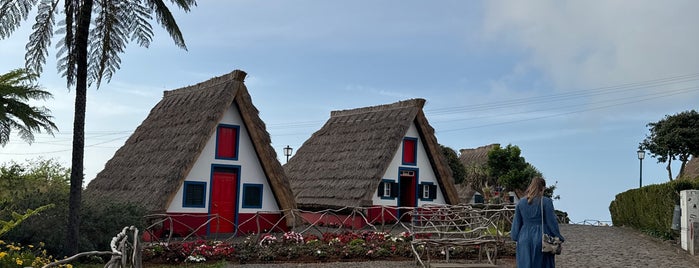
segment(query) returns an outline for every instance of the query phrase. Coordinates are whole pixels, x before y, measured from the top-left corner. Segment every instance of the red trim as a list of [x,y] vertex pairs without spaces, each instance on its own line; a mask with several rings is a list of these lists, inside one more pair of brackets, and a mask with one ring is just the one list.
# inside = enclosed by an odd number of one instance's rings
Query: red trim
[[[144,235],[144,238],[152,239],[152,236],[161,237],[168,236],[171,229],[176,237],[184,237],[190,234],[197,228],[205,224],[209,218],[209,214],[205,213],[191,213],[187,214],[171,213],[167,213],[172,219],[172,225],[170,220],[164,220],[162,229],[156,230],[152,230],[152,235]],[[253,233],[257,233],[269,231],[277,224],[277,229],[272,231],[288,232],[288,228],[280,213],[239,213],[239,231],[238,235],[243,235]],[[207,226],[203,226],[194,234],[203,237],[207,235]],[[258,230],[258,222],[259,222],[260,230]],[[234,233],[232,231],[225,233]]]
[[[239,226],[239,235],[255,233],[267,232],[276,227],[277,228],[271,231],[275,232],[286,232],[290,229],[286,226],[286,221],[282,219],[282,215],[278,213],[240,213],[238,221]],[[259,224],[259,231],[258,228],[258,222]]]
[[394,223],[397,221],[396,217],[397,213],[397,209],[392,207],[383,207],[380,206],[376,207],[372,207],[367,210],[367,218],[369,222],[373,224],[390,223]]
[[339,215],[323,214],[319,213],[303,212],[301,216],[306,221],[310,224],[332,226],[334,227],[341,226],[348,228],[360,229],[366,225],[364,220],[361,216]]

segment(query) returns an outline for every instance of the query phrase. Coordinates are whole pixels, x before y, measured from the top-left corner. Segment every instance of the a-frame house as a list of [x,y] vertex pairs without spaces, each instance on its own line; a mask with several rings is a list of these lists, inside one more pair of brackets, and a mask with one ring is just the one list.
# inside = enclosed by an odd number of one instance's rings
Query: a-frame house
[[[231,73],[191,86],[164,92],[163,98],[96,177],[89,184],[85,192],[85,199],[91,202],[119,202],[140,204],[152,213],[161,213],[175,218],[171,227],[167,221],[164,228],[184,235],[216,215],[221,216],[197,231],[199,235],[216,233],[257,232],[258,227],[255,221],[249,221],[253,217],[263,217],[261,229],[272,229],[271,225],[295,208],[295,202],[287,179],[272,147],[270,136],[253,103],[244,83],[246,72],[236,70]],[[291,217],[287,217],[287,224],[292,223]]]
[[[337,209],[348,207],[367,207],[366,215],[373,223],[379,219],[399,219],[407,210],[401,209],[384,210],[375,208],[379,206],[395,207],[416,207],[426,204],[458,204],[459,198],[455,188],[451,172],[434,134],[434,130],[429,124],[422,109],[425,103],[425,99],[412,99],[391,104],[331,112],[330,119],[302,145],[284,167],[292,187],[299,208],[308,210]],[[381,213],[391,213],[386,217],[382,217]],[[313,222],[318,219],[305,219]]]

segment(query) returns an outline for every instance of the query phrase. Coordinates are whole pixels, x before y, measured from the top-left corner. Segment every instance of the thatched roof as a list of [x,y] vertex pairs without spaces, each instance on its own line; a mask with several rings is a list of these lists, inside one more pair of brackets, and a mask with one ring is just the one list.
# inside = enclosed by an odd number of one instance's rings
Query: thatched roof
[[207,143],[215,132],[217,126],[224,114],[232,105],[236,104],[252,142],[262,168],[270,183],[280,209],[295,209],[295,202],[287,179],[272,147],[270,136],[243,82],[246,75],[244,71],[236,70],[231,73],[191,86],[164,92],[163,98],[150,112],[148,116],[110,160],[106,163],[105,167],[88,186],[85,192],[86,199],[97,201],[109,199],[119,202],[139,203],[152,212],[164,212]]
[[499,144],[492,144],[470,149],[460,149],[459,152],[460,152],[459,159],[462,164],[467,167],[470,166],[483,166],[487,164],[488,158],[488,152],[494,148],[495,146],[499,146]]
[[684,176],[684,177],[691,178],[695,178],[699,177],[699,158],[696,156],[692,156],[692,157],[687,163],[685,167]]
[[400,147],[402,140],[412,123],[416,125],[447,203],[458,204],[458,197],[453,182],[453,177],[434,135],[434,130],[428,123],[422,110],[425,99],[412,99],[391,104],[332,112],[329,120],[303,144],[284,167],[291,184],[298,206],[304,208],[338,208],[354,206],[372,206],[372,198],[391,161]]

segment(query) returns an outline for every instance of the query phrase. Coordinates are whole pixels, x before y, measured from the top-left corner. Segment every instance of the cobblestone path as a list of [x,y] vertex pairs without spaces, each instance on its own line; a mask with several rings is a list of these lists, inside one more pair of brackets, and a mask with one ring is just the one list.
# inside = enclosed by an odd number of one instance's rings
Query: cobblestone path
[[[699,257],[690,255],[677,246],[668,242],[664,242],[629,228],[592,226],[586,225],[560,225],[561,231],[566,238],[562,255],[556,257],[557,267],[586,268],[602,267],[619,268],[631,267],[684,268],[699,267]],[[232,265],[228,267],[245,267],[250,268],[273,267],[338,268],[352,268],[369,267],[373,268],[388,267],[417,267],[414,261],[400,261],[396,262],[384,261],[370,262],[325,263],[309,264],[264,264]],[[507,267],[506,263],[501,266]]]
[[560,225],[561,231],[566,239],[563,249],[564,253],[556,258],[557,267],[649,267],[676,268],[699,267],[699,258],[690,255],[677,246],[667,242],[663,242],[631,229],[616,227],[605,227],[578,225]]

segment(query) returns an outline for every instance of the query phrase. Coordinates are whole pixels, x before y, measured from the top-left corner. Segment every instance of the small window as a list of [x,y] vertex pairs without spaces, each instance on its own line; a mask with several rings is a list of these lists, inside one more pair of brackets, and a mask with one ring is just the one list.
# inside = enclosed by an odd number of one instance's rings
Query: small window
[[418,190],[420,194],[420,199],[424,201],[431,201],[435,199],[436,199],[437,186],[434,184],[430,182],[425,182],[427,183],[422,183],[418,186]]
[[383,199],[393,199],[397,197],[398,193],[398,185],[395,181],[387,180],[382,180],[380,184],[377,192],[378,196],[382,198]]
[[242,208],[262,208],[262,196],[263,184],[251,184],[245,183],[247,184],[243,184],[243,203]]
[[422,196],[423,199],[429,199],[430,197],[430,187],[423,187]]
[[217,159],[224,159],[237,160],[238,158],[239,126],[229,125],[219,125],[217,129],[216,156]]
[[402,160],[402,164],[405,165],[416,165],[417,163],[417,141],[419,141],[415,138],[404,138],[403,143]]
[[184,186],[183,207],[197,207],[201,208],[205,207],[206,186],[206,182],[199,182],[185,181]]

